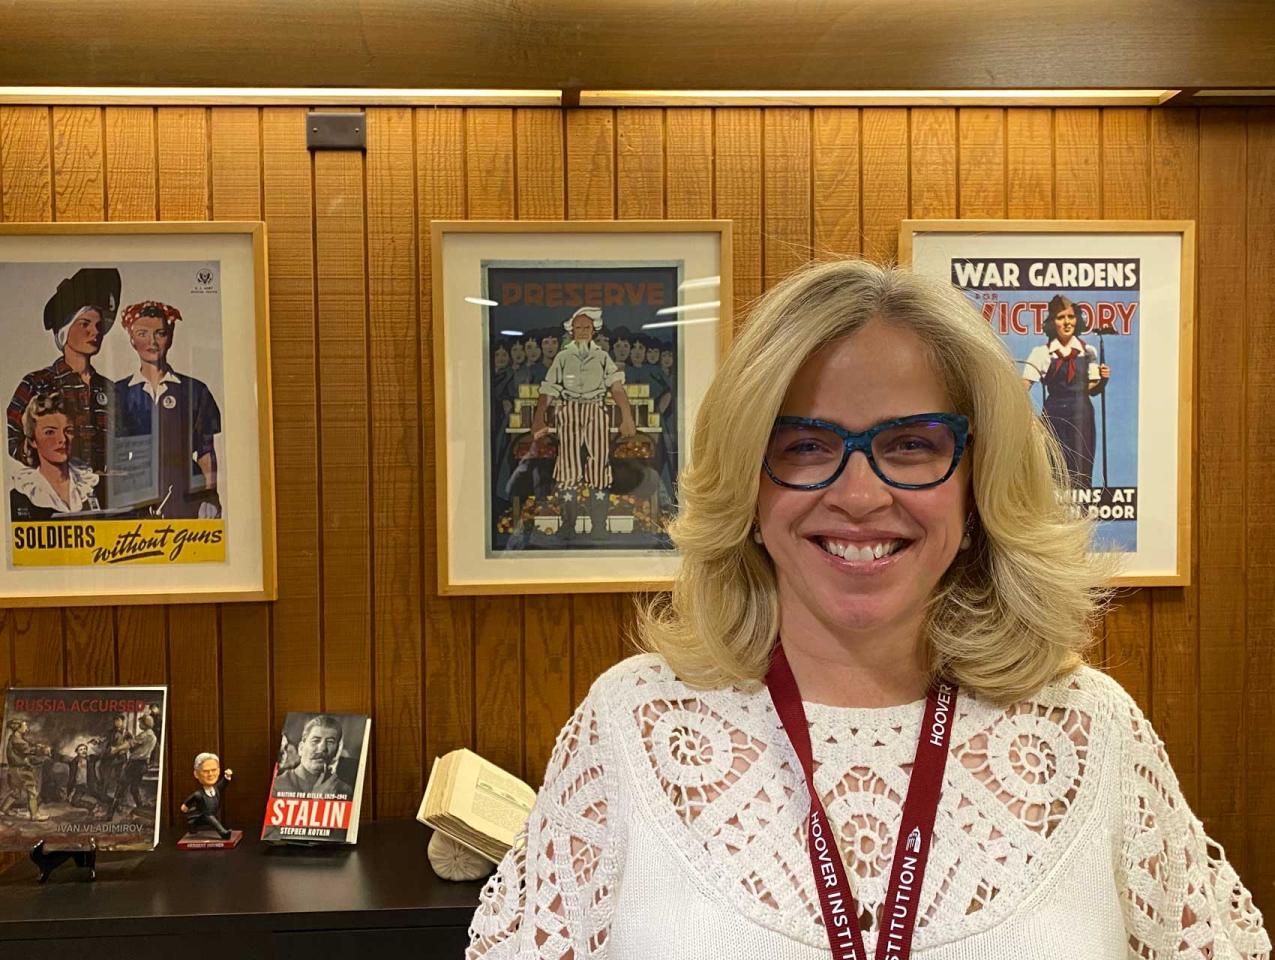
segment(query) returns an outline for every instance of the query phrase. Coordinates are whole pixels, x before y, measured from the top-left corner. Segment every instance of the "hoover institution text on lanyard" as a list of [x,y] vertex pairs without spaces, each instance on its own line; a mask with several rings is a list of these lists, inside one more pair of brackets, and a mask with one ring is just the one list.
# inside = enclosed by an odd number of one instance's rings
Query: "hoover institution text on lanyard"
[[[930,848],[954,718],[957,687],[940,680],[930,689],[900,827],[901,843],[896,842],[882,925],[875,952],[876,960],[906,960],[910,955],[920,893]],[[814,763],[808,726],[800,694],[781,644],[777,646],[766,681],[781,722],[800,761],[809,791],[808,846],[826,929],[834,960],[867,960],[857,907],[814,780]]]

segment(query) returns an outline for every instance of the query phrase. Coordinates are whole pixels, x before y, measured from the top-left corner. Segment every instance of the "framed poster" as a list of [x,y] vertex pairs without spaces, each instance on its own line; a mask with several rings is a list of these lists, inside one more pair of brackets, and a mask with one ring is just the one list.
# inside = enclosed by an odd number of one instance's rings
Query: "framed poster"
[[731,334],[731,233],[728,221],[435,222],[432,229],[439,587],[442,594],[595,592],[666,588],[679,562],[666,530],[678,509],[677,476],[691,449],[687,432]]
[[0,386],[7,401],[0,606],[190,602],[275,599],[275,552],[264,224],[263,223],[0,224],[0,327],[6,348],[0,355]]
[[1121,573],[1113,580],[1116,586],[1179,586],[1189,584],[1192,501],[1193,346],[1195,229],[1191,221],[903,221],[899,258],[916,272],[942,278],[963,290],[1002,340],[1041,416],[1063,448],[1074,511],[1097,521],[1095,549],[1119,555]]

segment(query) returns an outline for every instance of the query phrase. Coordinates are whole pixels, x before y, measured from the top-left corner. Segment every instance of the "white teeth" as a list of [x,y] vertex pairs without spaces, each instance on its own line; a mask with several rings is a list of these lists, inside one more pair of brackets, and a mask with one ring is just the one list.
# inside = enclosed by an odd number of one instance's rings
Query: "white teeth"
[[858,547],[852,544],[838,542],[830,540],[820,540],[821,545],[826,552],[844,559],[857,562],[866,562],[892,555],[902,546],[902,541],[894,540],[876,544],[871,546]]

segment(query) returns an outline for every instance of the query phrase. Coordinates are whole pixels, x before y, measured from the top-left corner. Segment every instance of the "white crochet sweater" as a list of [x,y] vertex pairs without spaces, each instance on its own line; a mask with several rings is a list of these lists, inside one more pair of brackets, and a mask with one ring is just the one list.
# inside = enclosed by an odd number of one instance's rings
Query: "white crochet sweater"
[[[807,788],[766,689],[697,691],[680,682],[660,658],[645,654],[623,662],[599,678],[560,736],[525,832],[488,882],[472,924],[468,958],[606,960],[822,960],[830,955],[806,847]],[[1085,667],[1006,710],[961,693],[912,951],[923,960],[1138,960],[1268,958],[1271,946],[1248,891],[1186,805],[1160,741],[1131,698],[1112,679]],[[924,703],[877,709],[807,705],[819,787],[861,909],[866,950],[872,955]]]

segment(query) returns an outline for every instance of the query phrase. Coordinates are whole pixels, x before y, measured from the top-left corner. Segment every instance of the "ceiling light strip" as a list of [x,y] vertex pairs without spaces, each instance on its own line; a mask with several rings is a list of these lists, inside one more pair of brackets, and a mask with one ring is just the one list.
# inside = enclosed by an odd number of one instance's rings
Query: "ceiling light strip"
[[327,88],[321,87],[285,88],[186,87],[0,87],[0,105],[131,105],[164,106],[168,105],[325,106],[447,106],[486,105],[519,106],[561,106],[562,94],[559,90]]
[[1116,90],[1079,89],[1055,90],[869,90],[814,91],[646,90],[582,90],[579,105],[601,107],[634,106],[1023,106],[1158,106],[1172,98],[1178,91],[1158,89]]

